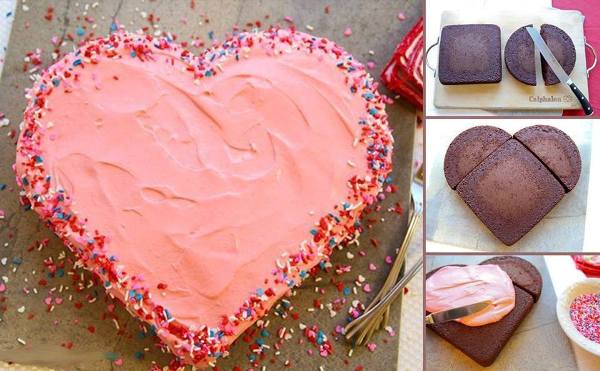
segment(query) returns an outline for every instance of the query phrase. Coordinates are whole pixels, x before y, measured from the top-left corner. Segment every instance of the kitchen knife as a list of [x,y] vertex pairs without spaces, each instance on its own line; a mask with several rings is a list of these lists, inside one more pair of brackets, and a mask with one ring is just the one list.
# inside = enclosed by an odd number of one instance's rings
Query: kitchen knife
[[429,314],[425,318],[425,324],[434,324],[446,322],[465,317],[472,314],[476,313],[484,309],[492,303],[490,300],[486,300],[480,302],[450,309]]
[[586,115],[590,115],[593,114],[593,108],[588,100],[566,73],[560,64],[556,59],[545,42],[542,38],[538,30],[531,26],[527,26],[526,29],[531,37],[535,45],[559,80],[564,84],[568,86],[575,95],[580,103]]

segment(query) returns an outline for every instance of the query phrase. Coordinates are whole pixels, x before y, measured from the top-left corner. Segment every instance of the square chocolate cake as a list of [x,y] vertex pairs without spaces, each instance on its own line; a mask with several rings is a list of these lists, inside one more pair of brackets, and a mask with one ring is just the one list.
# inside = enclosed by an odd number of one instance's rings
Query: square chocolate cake
[[497,25],[489,24],[467,24],[463,25],[450,25],[443,27],[441,34],[438,69],[440,82],[445,85],[496,83],[502,80],[501,31]]
[[514,139],[510,139],[501,146],[481,163],[459,183],[456,189],[461,197],[479,218],[492,232],[499,239],[506,245],[512,245],[522,237],[538,223],[564,196],[565,190],[561,184],[542,162],[537,158],[518,141]]

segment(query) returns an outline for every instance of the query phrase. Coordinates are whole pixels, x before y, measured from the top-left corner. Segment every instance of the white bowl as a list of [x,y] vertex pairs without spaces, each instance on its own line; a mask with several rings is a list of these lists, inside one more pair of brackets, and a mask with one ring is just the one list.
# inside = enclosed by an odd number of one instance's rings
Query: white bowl
[[575,298],[581,295],[592,293],[600,293],[600,279],[596,278],[586,278],[584,280],[574,283],[565,290],[558,299],[556,308],[558,320],[563,330],[569,338],[582,348],[591,353],[600,356],[600,343],[593,342],[581,334],[575,327],[570,317],[570,308],[571,304]]

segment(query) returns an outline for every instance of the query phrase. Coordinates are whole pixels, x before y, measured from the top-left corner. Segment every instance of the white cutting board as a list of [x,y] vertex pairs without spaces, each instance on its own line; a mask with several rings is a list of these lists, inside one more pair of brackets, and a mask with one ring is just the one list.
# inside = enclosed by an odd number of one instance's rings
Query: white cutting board
[[[538,86],[529,86],[518,81],[508,71],[504,63],[504,47],[511,34],[520,27],[531,24],[538,28],[545,23],[554,25],[564,30],[572,38],[576,51],[576,63],[570,77],[585,95],[588,96],[585,51],[585,42],[583,30],[584,16],[578,11],[553,9],[547,8],[534,13],[514,11],[472,12],[458,11],[446,11],[442,13],[440,31],[428,31],[441,33],[441,28],[447,25],[460,24],[479,24],[483,23],[496,24],[501,28],[502,70],[502,79],[500,83],[492,84],[442,85],[436,77],[434,97],[434,105],[439,108],[471,108],[494,109],[533,109],[550,110],[581,109],[579,103],[568,87],[561,84],[546,87],[541,76],[541,65],[539,53],[536,53],[537,76]],[[435,47],[429,54],[435,54],[436,58],[429,56],[430,64],[437,66],[437,52],[439,48]]]

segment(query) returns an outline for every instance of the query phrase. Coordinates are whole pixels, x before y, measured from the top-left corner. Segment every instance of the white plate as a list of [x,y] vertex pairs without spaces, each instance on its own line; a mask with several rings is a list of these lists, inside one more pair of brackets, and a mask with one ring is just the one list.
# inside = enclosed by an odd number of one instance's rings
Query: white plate
[[591,353],[600,356],[600,343],[593,342],[582,335],[575,327],[570,317],[570,307],[573,300],[578,296],[590,293],[600,293],[600,279],[596,278],[587,278],[587,279],[574,283],[566,289],[558,299],[556,308],[558,320],[563,330],[570,339],[582,348]]

